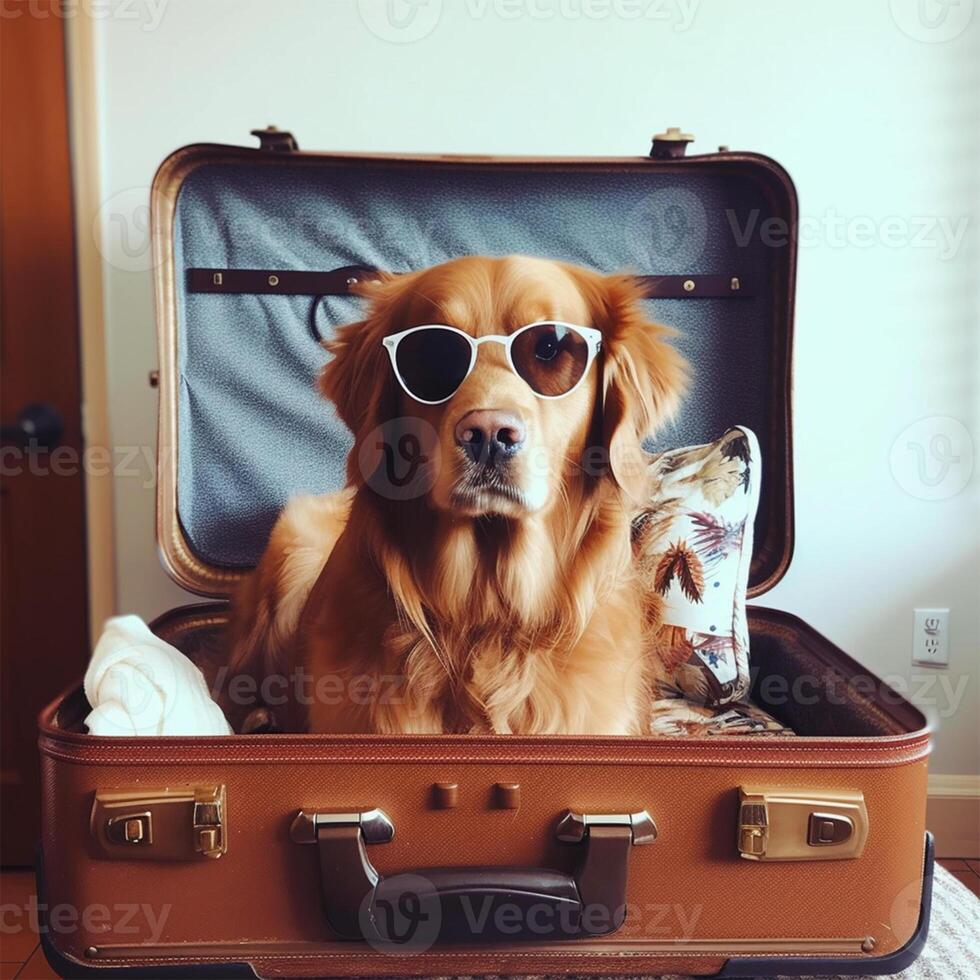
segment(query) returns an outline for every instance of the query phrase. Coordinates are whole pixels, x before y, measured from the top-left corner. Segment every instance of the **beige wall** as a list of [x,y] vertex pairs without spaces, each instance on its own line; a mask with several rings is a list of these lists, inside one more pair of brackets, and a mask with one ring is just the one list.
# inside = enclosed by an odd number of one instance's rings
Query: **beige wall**
[[[978,176],[980,172],[980,16],[963,26],[974,0],[964,0],[934,26],[918,20],[916,0],[867,3],[770,0],[452,0],[328,2],[321,0],[133,0],[83,31],[73,28],[74,62],[93,68],[97,195],[107,236],[101,247],[109,426],[114,446],[153,452],[156,399],[145,380],[156,359],[144,206],[155,167],[172,149],[198,140],[250,144],[249,129],[271,123],[293,130],[304,148],[550,154],[632,154],[644,152],[650,132],[678,123],[695,133],[700,151],[723,144],[766,152],[787,166],[798,186],[803,216],[796,349],[797,543],[791,571],[763,603],[797,612],[875,671],[908,684],[939,723],[933,769],[958,774],[980,773],[980,594],[980,515],[977,474],[963,487],[978,426]],[[116,608],[151,616],[187,598],[164,577],[154,550],[152,468],[138,456],[114,480]],[[910,666],[912,607],[951,608],[951,668],[932,672]],[[948,436],[955,455],[943,480],[936,458],[915,470],[915,444],[929,449],[933,435]],[[82,248],[94,249],[99,221],[82,226]]]

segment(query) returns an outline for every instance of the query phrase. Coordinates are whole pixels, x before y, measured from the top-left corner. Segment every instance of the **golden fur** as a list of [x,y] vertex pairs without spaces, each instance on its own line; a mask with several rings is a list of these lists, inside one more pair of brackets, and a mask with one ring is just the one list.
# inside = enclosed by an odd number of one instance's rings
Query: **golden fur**
[[[685,361],[666,341],[668,331],[645,320],[636,283],[628,276],[601,276],[573,266],[524,257],[468,257],[418,272],[384,279],[370,291],[368,317],[339,329],[319,386],[356,437],[348,465],[349,490],[336,496],[295,498],[284,510],[258,567],[237,596],[231,633],[231,673],[261,678],[306,671],[306,694],[275,709],[284,728],[322,732],[434,733],[445,732],[637,734],[647,730],[651,681],[658,668],[647,639],[657,624],[656,601],[636,578],[631,559],[630,522],[645,485],[640,440],[672,412],[685,383]],[[500,345],[482,344],[473,371],[450,401],[433,407],[417,403],[400,390],[381,338],[419,323],[448,323],[476,336],[509,332],[546,317],[597,327],[603,333],[603,349],[576,392],[560,400],[541,400],[508,368]],[[517,412],[527,424],[527,445],[513,465],[518,497],[458,498],[462,455],[452,436],[456,423],[470,410],[490,408]],[[380,464],[379,425],[408,416],[427,433],[427,491],[401,500],[379,491],[371,478]],[[236,728],[247,709],[225,700]]]

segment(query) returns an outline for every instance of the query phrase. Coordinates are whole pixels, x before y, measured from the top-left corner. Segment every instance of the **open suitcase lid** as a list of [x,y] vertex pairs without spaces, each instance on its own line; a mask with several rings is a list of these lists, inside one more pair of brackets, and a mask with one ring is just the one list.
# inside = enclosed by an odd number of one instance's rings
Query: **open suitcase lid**
[[360,316],[363,303],[349,288],[374,268],[407,272],[465,254],[535,254],[607,271],[630,271],[646,277],[651,318],[679,329],[677,344],[693,365],[694,384],[676,421],[658,434],[654,449],[710,442],[735,423],[754,429],[761,443],[764,469],[748,595],[759,595],[781,579],[792,554],[791,351],[796,254],[797,198],[788,173],[766,156],[733,151],[685,157],[687,137],[674,129],[655,138],[650,156],[618,158],[541,158],[301,153],[291,134],[271,129],[258,132],[261,149],[201,144],[179,149],[161,164],[152,187],[152,230],[160,359],[157,527],[163,561],[177,584],[202,595],[225,596],[257,561],[280,509],[297,492],[331,492],[342,487],[351,436],[314,388],[315,375],[327,357],[317,338]]

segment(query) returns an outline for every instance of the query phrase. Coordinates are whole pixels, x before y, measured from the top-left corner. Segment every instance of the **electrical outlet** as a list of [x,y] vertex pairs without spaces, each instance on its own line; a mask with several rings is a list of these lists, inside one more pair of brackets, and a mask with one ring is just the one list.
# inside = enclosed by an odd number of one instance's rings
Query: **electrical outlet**
[[912,661],[916,664],[945,667],[949,664],[948,636],[949,632],[949,609],[914,609],[914,611],[914,627]]

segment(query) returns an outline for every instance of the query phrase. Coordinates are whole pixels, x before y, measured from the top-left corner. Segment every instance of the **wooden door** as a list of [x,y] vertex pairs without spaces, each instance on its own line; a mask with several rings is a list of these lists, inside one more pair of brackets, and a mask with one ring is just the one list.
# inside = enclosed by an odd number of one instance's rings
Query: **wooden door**
[[0,17],[0,383],[3,443],[0,471],[0,759],[0,859],[6,866],[31,863],[39,831],[39,785],[35,719],[40,708],[85,671],[88,640],[78,320],[66,94],[63,19],[43,4],[23,4],[18,17]]

